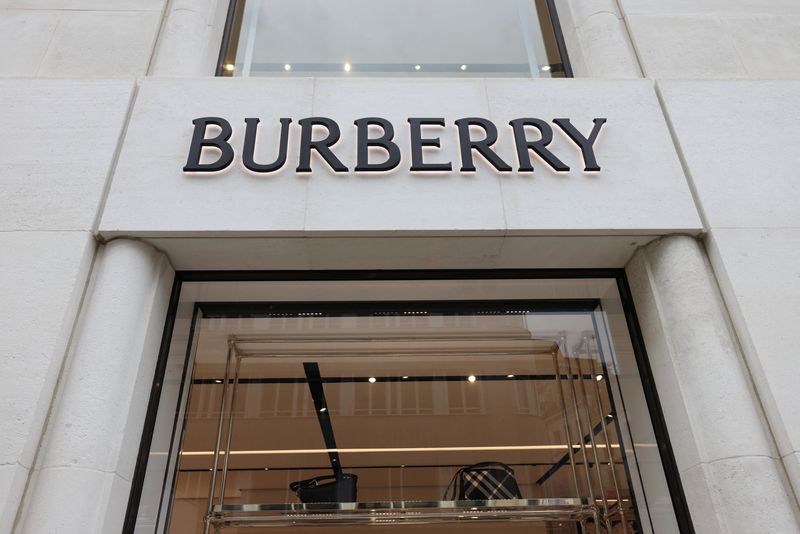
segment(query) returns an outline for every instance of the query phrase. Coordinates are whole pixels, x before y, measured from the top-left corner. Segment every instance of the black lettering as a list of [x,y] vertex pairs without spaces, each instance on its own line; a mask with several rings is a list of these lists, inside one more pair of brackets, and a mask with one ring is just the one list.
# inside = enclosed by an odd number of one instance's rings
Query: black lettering
[[[501,172],[509,172],[513,169],[490,148],[497,140],[498,134],[496,126],[490,121],[483,118],[471,117],[456,120],[455,123],[458,129],[459,134],[461,158],[462,163],[461,172],[472,172],[476,171],[472,155],[472,150],[476,150],[480,154],[497,170]],[[472,140],[470,137],[470,126],[477,126],[483,129],[486,134],[483,140]]]
[[559,118],[553,120],[576,145],[580,148],[585,167],[583,171],[599,171],[601,170],[597,162],[593,147],[601,129],[606,120],[605,118],[595,118],[593,121],[593,128],[588,138],[585,137],[571,124],[570,119],[563,119]]
[[[397,167],[401,160],[400,148],[392,140],[394,136],[394,128],[388,120],[377,117],[370,117],[354,120],[357,129],[357,164],[355,168],[355,172],[373,172],[388,171]],[[383,163],[369,163],[369,146],[383,148],[389,156]],[[380,138],[369,138],[369,128],[372,124],[381,127],[384,133]]]
[[245,118],[246,128],[242,158],[244,166],[249,170],[259,173],[268,173],[277,171],[285,164],[287,156],[287,148],[288,142],[289,126],[292,121],[290,118],[280,118],[281,130],[278,154],[276,159],[273,163],[267,164],[260,164],[255,162],[254,157],[258,127],[260,119],[256,118]]
[[[348,168],[336,157],[330,149],[340,138],[340,130],[338,124],[331,119],[323,117],[311,117],[302,119],[298,121],[301,127],[301,138],[299,162],[296,172],[311,172],[310,159],[311,161],[311,150],[315,150],[335,172],[347,172]],[[314,141],[312,139],[314,126],[324,126],[328,131],[328,135],[323,139]]]
[[[189,151],[187,162],[183,169],[184,172],[214,172],[223,170],[231,164],[234,158],[234,150],[228,142],[232,134],[231,124],[223,118],[215,117],[201,117],[193,120],[194,129]],[[200,163],[202,152],[204,147],[214,148],[220,151],[219,159],[211,163]],[[220,127],[220,132],[216,137],[205,139],[206,131],[209,125]]]
[[[529,150],[532,150],[548,164],[552,169],[558,172],[564,172],[569,171],[569,167],[560,160],[551,152],[546,147],[552,141],[553,135],[552,128],[544,120],[533,118],[519,118],[509,122],[513,129],[519,165],[519,172],[534,172],[530,157]],[[535,141],[528,140],[526,137],[525,126],[530,126],[536,128],[540,133],[540,139]]]
[[445,123],[444,118],[409,118],[412,164],[410,169],[412,172],[421,171],[452,171],[452,166],[451,162],[443,163],[424,163],[423,158],[423,147],[440,147],[440,140],[438,137],[434,138],[422,138],[421,127],[424,125],[434,125],[444,127]]

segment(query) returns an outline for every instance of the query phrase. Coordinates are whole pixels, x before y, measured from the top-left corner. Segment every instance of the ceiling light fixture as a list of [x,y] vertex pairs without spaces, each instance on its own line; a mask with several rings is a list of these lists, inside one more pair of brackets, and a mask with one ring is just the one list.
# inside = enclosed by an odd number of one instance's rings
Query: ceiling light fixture
[[467,69],[467,65],[466,64],[462,64],[459,69],[463,71]]
[[477,381],[476,376],[472,375],[469,375],[467,378],[468,382],[473,383]]
[[224,65],[224,69],[227,71],[234,71],[235,67],[235,65],[229,63]]
[[546,66],[542,66],[541,69],[542,71],[547,72],[551,70],[551,66],[549,65],[544,65]]
[[345,63],[344,66],[344,71],[346,72],[350,72],[351,70],[351,64],[349,63]]
[[378,380],[374,377],[369,377],[368,381],[371,383],[374,383]]
[[286,71],[290,71],[292,67],[290,63],[289,65],[288,63],[284,65],[284,70]]
[[418,65],[415,65],[414,69],[418,71],[421,69],[421,65],[417,64]]
[[595,377],[596,380],[599,381],[603,380],[603,378],[604,378],[602,374],[597,374]]

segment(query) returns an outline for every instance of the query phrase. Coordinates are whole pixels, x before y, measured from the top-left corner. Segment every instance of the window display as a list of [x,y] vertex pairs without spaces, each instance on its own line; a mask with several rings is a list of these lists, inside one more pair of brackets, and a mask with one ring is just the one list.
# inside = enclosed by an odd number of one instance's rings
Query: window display
[[197,318],[194,362],[169,513],[169,534],[212,532],[259,532],[262,527],[291,526],[293,532],[346,532],[380,525],[393,531],[449,532],[454,529],[485,529],[484,520],[503,522],[506,532],[642,532],[642,512],[632,439],[626,421],[616,363],[599,300],[562,300],[276,303],[205,306]]

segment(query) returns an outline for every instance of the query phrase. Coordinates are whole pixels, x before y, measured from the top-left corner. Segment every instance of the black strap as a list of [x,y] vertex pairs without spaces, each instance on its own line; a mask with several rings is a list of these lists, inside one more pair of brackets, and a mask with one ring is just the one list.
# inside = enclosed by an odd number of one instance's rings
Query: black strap
[[[458,485],[461,481],[461,475],[465,468],[461,468],[455,473],[447,487],[443,496],[443,500],[456,500],[456,497],[458,489]],[[452,493],[450,497],[447,496],[450,492],[452,487]]]
[[483,468],[492,467],[499,467],[513,474],[514,472],[512,468],[506,464],[501,462],[493,461],[483,462],[468,466],[463,470],[478,470]]
[[308,487],[314,487],[318,486],[320,482],[327,480],[339,480],[335,475],[325,475],[290,483],[289,486],[291,490],[297,492],[298,489]]
[[[326,400],[319,368],[317,362],[304,362],[303,365],[307,379],[309,388],[315,407],[316,413],[323,437],[326,449],[337,449],[331,420]],[[340,479],[342,474],[341,462],[337,451],[331,450],[328,453],[330,463],[336,479]]]

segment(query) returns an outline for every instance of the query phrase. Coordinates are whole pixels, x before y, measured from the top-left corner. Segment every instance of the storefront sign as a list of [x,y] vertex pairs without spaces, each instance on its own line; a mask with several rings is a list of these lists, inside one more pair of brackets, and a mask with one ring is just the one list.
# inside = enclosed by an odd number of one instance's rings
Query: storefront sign
[[[219,117],[204,117],[193,120],[194,128],[187,162],[183,169],[186,173],[207,173],[223,171],[233,163],[235,156],[234,147],[228,142],[234,131],[229,121]],[[394,142],[395,130],[390,121],[379,117],[368,117],[355,120],[357,143],[356,163],[353,170],[358,173],[385,172],[399,167],[401,160],[400,146]],[[571,169],[547,148],[553,141],[553,127],[546,121],[536,118],[519,118],[510,121],[517,157],[517,172],[535,172],[530,156],[531,150],[554,172],[567,172]],[[350,170],[334,152],[333,147],[341,137],[340,127],[333,119],[322,117],[300,118],[299,158],[296,173],[311,173],[311,152],[315,151],[335,173],[346,173]],[[475,151],[499,172],[513,172],[512,166],[501,158],[492,148],[498,139],[498,130],[493,122],[485,118],[469,117],[456,120],[461,158],[461,173],[476,172],[473,158]],[[452,162],[434,162],[429,149],[441,149],[441,140],[430,129],[446,127],[445,118],[409,118],[411,172],[452,172]],[[286,165],[291,118],[282,118],[276,158],[270,163],[255,162],[256,141],[260,119],[246,117],[244,142],[241,155],[242,165],[251,172],[262,174],[274,173]],[[606,118],[594,118],[591,132],[585,136],[566,118],[557,118],[552,121],[581,152],[585,172],[601,171],[593,148]],[[386,153],[382,162],[369,162],[370,148],[377,148]],[[205,148],[216,151],[217,160],[209,162],[200,162]],[[527,137],[529,129],[538,130],[538,138],[532,140]],[[483,136],[473,140],[473,130],[483,130]],[[315,131],[323,130],[326,134],[318,139],[312,138]],[[376,128],[380,130],[381,135],[370,137]],[[209,136],[209,126],[219,131]]]

